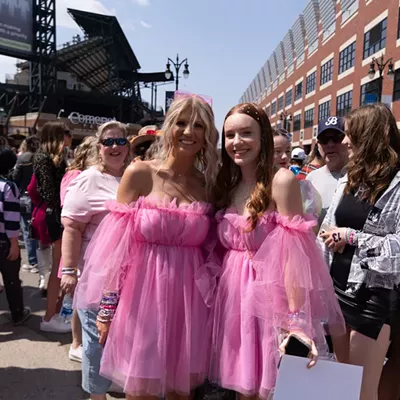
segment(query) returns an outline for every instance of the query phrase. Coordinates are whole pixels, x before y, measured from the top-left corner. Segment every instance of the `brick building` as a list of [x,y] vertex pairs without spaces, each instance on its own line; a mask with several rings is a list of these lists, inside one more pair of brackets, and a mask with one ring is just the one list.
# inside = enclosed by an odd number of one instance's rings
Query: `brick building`
[[[283,126],[293,134],[293,144],[303,146],[308,150],[316,137],[318,121],[330,115],[344,115],[361,104],[375,102],[379,100],[391,106],[400,125],[400,0],[310,0],[301,14],[254,79],[241,98],[240,102],[251,101],[259,103],[266,109],[273,126]],[[386,66],[382,82],[377,68],[374,76],[369,73],[373,58],[379,59],[383,55],[385,62],[392,58],[392,65]],[[393,74],[388,74],[393,69]]]

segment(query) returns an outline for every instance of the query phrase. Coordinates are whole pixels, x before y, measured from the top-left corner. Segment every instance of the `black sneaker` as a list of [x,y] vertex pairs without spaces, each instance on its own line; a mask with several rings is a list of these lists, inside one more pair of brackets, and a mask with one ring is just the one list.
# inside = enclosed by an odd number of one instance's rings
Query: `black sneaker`
[[31,309],[28,307],[24,307],[23,313],[22,314],[19,318],[18,320],[14,321],[13,325],[16,326],[18,326],[22,324],[28,319],[31,317]]

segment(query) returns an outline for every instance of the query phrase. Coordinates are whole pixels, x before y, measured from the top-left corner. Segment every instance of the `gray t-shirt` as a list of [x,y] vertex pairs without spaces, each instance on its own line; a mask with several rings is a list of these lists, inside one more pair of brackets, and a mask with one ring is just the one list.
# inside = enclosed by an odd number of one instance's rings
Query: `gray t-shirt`
[[322,210],[321,214],[319,218],[319,226],[321,225],[326,214],[332,201],[333,196],[335,192],[337,185],[339,179],[344,176],[345,172],[344,171],[336,172],[332,172],[326,167],[328,166],[324,166],[316,170],[315,170],[308,174],[306,179],[311,182],[320,195],[322,200]]

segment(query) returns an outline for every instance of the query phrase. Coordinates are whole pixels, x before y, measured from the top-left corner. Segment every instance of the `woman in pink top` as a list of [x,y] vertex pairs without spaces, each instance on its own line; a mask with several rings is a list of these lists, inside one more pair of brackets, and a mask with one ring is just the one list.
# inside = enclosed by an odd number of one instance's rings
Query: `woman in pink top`
[[[108,212],[105,205],[106,201],[115,199],[121,177],[129,160],[129,143],[126,138],[127,132],[126,126],[119,122],[111,121],[100,126],[96,138],[99,154],[96,164],[85,171],[72,181],[67,190],[62,213],[62,222],[64,226],[64,232],[62,246],[63,261],[62,274],[62,288],[67,293],[72,293],[77,283],[78,270],[82,271],[84,254],[88,245],[99,224]],[[105,394],[110,384],[108,380],[99,375],[100,362],[102,350],[98,340],[96,324],[96,313],[84,312],[78,314],[82,325],[83,347],[78,351],[71,346],[70,357],[75,359],[75,355],[81,353],[82,361],[82,386],[85,391],[90,393],[91,399],[105,399]],[[75,302],[79,298],[79,294],[75,293]]]

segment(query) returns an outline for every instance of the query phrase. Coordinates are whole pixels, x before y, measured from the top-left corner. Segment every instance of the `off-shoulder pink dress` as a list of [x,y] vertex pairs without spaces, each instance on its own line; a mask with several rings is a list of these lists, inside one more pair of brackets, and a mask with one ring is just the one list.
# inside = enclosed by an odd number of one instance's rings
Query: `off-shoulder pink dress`
[[216,284],[213,268],[207,268],[204,247],[210,228],[212,213],[210,204],[199,202],[178,205],[176,201],[162,200],[142,197],[129,206],[113,202],[106,203],[110,213],[106,216],[97,230],[86,252],[84,271],[77,288],[75,308],[98,308],[103,289],[120,291],[120,298],[115,317],[112,322],[102,358],[100,373],[122,387],[125,393],[133,395],[163,395],[169,392],[175,392],[186,395],[203,382],[208,370],[211,338],[210,309],[209,302]]
[[[218,213],[218,235],[221,243],[226,251],[214,306],[213,341],[213,351],[210,377],[224,388],[228,388],[249,396],[257,395],[265,399],[272,395],[276,380],[280,355],[278,351],[281,334],[295,328],[301,329],[315,340],[321,352],[325,344],[323,322],[328,324],[332,332],[339,335],[345,333],[344,320],[334,292],[329,272],[321,251],[317,246],[312,228],[315,224],[314,218],[297,216],[291,220],[274,212],[264,214],[254,231],[249,231],[246,217],[240,216],[233,209]],[[293,302],[287,299],[290,292]]]

